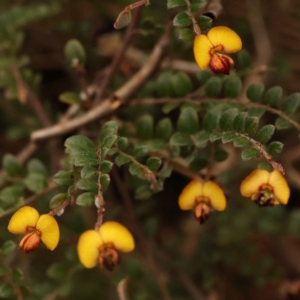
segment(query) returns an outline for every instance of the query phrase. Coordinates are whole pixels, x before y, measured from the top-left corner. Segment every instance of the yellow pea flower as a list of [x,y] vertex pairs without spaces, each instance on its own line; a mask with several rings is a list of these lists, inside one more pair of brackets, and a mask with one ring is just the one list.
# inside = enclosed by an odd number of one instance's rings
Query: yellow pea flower
[[201,224],[205,222],[208,218],[212,209],[222,211],[226,208],[226,199],[223,190],[216,183],[211,181],[207,181],[203,183],[198,180],[193,180],[183,189],[181,194],[180,194],[178,202],[180,209],[185,210],[189,210],[194,209],[194,213],[195,217]]
[[80,237],[78,242],[77,249],[79,259],[83,265],[87,268],[91,268],[95,267],[98,261],[99,261],[101,267],[104,267],[113,272],[114,267],[118,265],[120,261],[118,251],[125,252],[129,252],[133,250],[135,246],[134,240],[132,235],[126,227],[117,222],[110,221],[104,223],[99,229],[98,231],[93,230],[89,230],[82,233]]
[[272,206],[280,204],[287,204],[290,196],[290,190],[286,181],[284,177],[278,170],[274,170],[271,172],[265,171],[267,170],[256,169],[249,174],[242,182],[240,188],[241,194],[245,197],[249,197],[260,206]]
[[229,56],[222,54],[222,52],[229,53],[234,53],[239,51],[242,47],[242,42],[239,36],[234,31],[227,27],[223,26],[212,27],[208,32],[207,35],[201,34],[196,36],[194,42],[194,53],[195,59],[201,70],[207,69],[208,64],[214,73],[218,73],[229,74],[230,68],[230,64],[234,65],[234,61]]
[[27,253],[37,248],[42,240],[43,244],[44,243],[49,250],[53,251],[56,247],[58,243],[60,234],[59,229],[57,222],[54,217],[47,214],[39,215],[36,209],[28,206],[24,206],[14,213],[8,224],[8,229],[11,233],[16,234],[26,234],[22,239],[18,248],[20,251],[23,247],[24,252]]

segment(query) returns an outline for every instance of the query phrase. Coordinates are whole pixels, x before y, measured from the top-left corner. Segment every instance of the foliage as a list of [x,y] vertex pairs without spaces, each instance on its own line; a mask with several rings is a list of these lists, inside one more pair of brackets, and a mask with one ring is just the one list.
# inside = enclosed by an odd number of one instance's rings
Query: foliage
[[[275,80],[274,87],[259,81],[249,85],[247,80],[254,72],[246,45],[234,58],[237,62],[236,69],[231,68],[229,76],[199,69],[197,65],[186,58],[191,57],[194,34],[207,33],[214,24],[209,6],[211,1],[196,0],[138,1],[128,6],[128,1],[115,1],[121,15],[112,17],[109,4],[79,1],[75,6],[101,16],[118,29],[128,26],[126,33],[113,31],[97,36],[99,45],[94,45],[86,35],[96,30],[95,23],[82,19],[80,28],[68,13],[68,6],[73,4],[58,0],[27,4],[0,4],[2,11],[0,15],[0,83],[2,98],[0,108],[3,112],[1,143],[2,170],[0,174],[0,213],[2,228],[6,228],[11,214],[24,205],[33,205],[40,211],[55,216],[61,231],[60,243],[54,253],[48,252],[42,247],[27,256],[17,252],[17,244],[6,230],[1,230],[0,276],[4,279],[0,286],[0,299],[74,299],[115,298],[126,290],[119,282],[128,277],[128,299],[189,299],[194,289],[201,295],[210,295],[215,291],[227,298],[234,299],[233,292],[224,288],[228,275],[234,288],[245,295],[254,287],[273,283],[279,286],[286,278],[286,269],[276,262],[277,257],[271,250],[280,238],[299,238],[300,221],[298,208],[286,209],[282,206],[265,208],[260,208],[239,196],[238,187],[243,178],[253,169],[277,170],[284,175],[286,167],[282,153],[298,142],[300,93],[294,91],[287,93]],[[127,226],[135,238],[137,247],[133,254],[122,254],[121,264],[109,275],[97,269],[85,270],[77,259],[76,246],[79,235],[86,230],[101,227],[103,220],[119,220]],[[217,181],[224,190],[229,205],[224,212],[213,212],[204,225],[199,225],[189,213],[179,211],[178,196],[191,178],[205,181]],[[57,31],[52,39],[46,36],[44,42],[57,52],[62,62],[59,67],[65,73],[62,85],[52,91],[43,68],[33,67],[38,55],[34,53],[35,41],[30,40],[30,36],[43,33],[39,27],[44,25],[49,31],[55,23]],[[194,66],[192,72],[182,65]],[[269,246],[261,251],[264,240]],[[172,20],[167,26],[166,16]],[[49,68],[55,62],[49,59]],[[134,33],[137,42],[132,44]]]

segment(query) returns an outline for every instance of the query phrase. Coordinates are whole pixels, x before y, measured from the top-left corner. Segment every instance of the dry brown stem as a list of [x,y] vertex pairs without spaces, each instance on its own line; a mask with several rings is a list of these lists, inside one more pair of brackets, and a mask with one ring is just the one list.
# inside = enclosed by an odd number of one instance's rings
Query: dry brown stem
[[113,112],[121,106],[121,104],[125,103],[132,94],[142,85],[155,69],[163,57],[164,50],[169,40],[167,35],[164,35],[154,48],[148,60],[140,70],[127,82],[115,92],[113,96],[106,99],[94,108],[83,115],[77,118],[61,123],[55,125],[51,127],[35,131],[31,135],[31,140],[36,142],[67,133],[89,123],[107,115]]

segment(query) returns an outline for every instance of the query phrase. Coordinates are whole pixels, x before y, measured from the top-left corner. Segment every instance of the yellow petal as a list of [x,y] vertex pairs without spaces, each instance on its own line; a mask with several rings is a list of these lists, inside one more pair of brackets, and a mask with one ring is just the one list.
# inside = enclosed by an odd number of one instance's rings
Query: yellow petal
[[31,227],[35,227],[39,218],[39,214],[36,209],[33,208],[28,206],[25,206],[21,208],[16,212],[14,214],[10,220],[8,225],[8,229],[11,233],[18,234],[23,234],[28,232],[28,228]]
[[41,235],[41,239],[48,249],[53,250],[55,249],[59,241],[60,234],[59,229],[57,222],[54,217],[47,214],[42,214],[37,222],[36,229],[40,231]]
[[239,36],[234,31],[227,27],[223,26],[218,26],[211,29],[210,29],[207,35],[208,38],[211,43],[214,47],[218,46],[222,46],[222,52],[233,53],[237,52],[238,51],[242,48],[242,42]]
[[187,185],[185,187],[180,194],[178,202],[180,209],[185,210],[189,210],[193,208],[197,202],[197,197],[201,197],[203,194],[203,185],[201,181],[197,180],[193,180]]
[[282,204],[287,204],[288,201],[290,196],[290,190],[288,185],[284,177],[278,170],[274,170],[270,175],[269,183],[273,188],[273,193],[276,199],[277,200]]
[[87,268],[92,268],[97,264],[99,257],[99,249],[102,244],[103,244],[100,236],[98,232],[94,230],[90,230],[83,232],[80,236],[77,247],[77,250],[80,262]]
[[204,70],[208,66],[211,59],[210,49],[211,50],[212,49],[212,45],[210,41],[208,39],[206,35],[200,34],[202,35],[197,35],[194,41],[194,56],[196,61],[200,68],[200,69]]
[[222,211],[226,208],[226,198],[222,189],[221,189],[219,185],[214,182],[210,181],[208,181],[204,183],[203,192],[203,196],[210,199],[210,203],[211,205],[215,210]]
[[102,239],[104,243],[113,243],[114,247],[118,250],[124,252],[129,252],[133,250],[135,246],[134,240],[132,235],[128,229],[121,224],[117,222],[109,221],[111,222],[106,222],[100,227],[99,232]]
[[270,176],[270,175],[269,171],[257,169],[253,171],[242,181],[240,188],[240,193],[245,197],[250,197],[260,191],[260,187],[265,184],[268,184]]

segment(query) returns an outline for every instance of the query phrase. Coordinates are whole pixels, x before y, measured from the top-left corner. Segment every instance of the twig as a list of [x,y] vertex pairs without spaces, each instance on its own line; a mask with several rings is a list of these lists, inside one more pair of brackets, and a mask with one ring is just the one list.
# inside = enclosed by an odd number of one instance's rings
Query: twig
[[201,30],[198,23],[197,22],[197,21],[191,10],[191,4],[190,0],[185,0],[187,6],[187,10],[186,12],[191,20],[193,24],[193,30],[196,35],[200,35],[201,34]]
[[143,177],[147,179],[147,180],[153,184],[157,183],[156,182],[156,180],[155,176],[148,167],[140,163],[132,156],[120,150],[118,150],[118,153],[128,158],[133,163],[137,165],[141,168],[143,169]]
[[[33,195],[28,198],[24,200],[24,205],[28,205],[33,202],[37,200],[38,198],[47,194],[57,188],[57,186],[55,185],[50,185],[41,192],[37,194]],[[8,209],[1,214],[0,219],[6,217],[11,214],[18,209],[14,207],[12,207]]]
[[105,77],[102,79],[101,84],[97,89],[96,96],[94,103],[95,104],[99,104],[101,101],[110,82],[115,72],[118,68],[123,58],[126,54],[126,51],[130,44],[135,34],[135,28],[137,24],[143,9],[143,6],[138,8],[135,14],[133,19],[128,27],[122,44],[118,49],[112,60],[111,64],[108,69]]
[[146,80],[152,73],[161,60],[163,56],[164,50],[167,45],[169,40],[168,35],[164,35],[158,42],[148,60],[140,70],[127,82],[114,93],[115,102],[110,101],[112,97],[107,98],[97,106],[83,115],[75,119],[70,120],[66,122],[55,125],[51,127],[35,131],[31,135],[31,141],[39,141],[64,134],[69,132],[89,123],[109,114],[113,112],[121,106],[121,104],[125,103],[128,99]]
[[203,294],[195,284],[188,276],[187,274],[181,271],[179,273],[178,271],[178,276],[182,284],[188,292],[192,300],[205,300],[205,296]]
[[253,147],[259,151],[262,156],[264,156],[264,157],[273,168],[276,169],[284,175],[285,173],[283,166],[281,164],[274,161],[272,156],[266,152],[266,151],[260,143],[255,140],[251,138],[246,134],[240,133],[235,133],[236,135],[241,136],[246,138],[251,142]]
[[[202,105],[205,103],[209,102],[213,102],[214,100],[204,98],[202,99],[191,99],[187,97],[185,98],[155,98],[157,99],[152,98],[148,98],[136,99],[132,100],[129,104],[130,106],[134,106],[144,104],[158,105],[162,104],[171,103],[179,103],[177,104],[186,103],[192,103],[198,105]],[[289,122],[300,132],[300,124],[294,120],[292,119],[283,112],[280,110],[264,104],[257,103],[251,102],[243,103],[243,105],[247,108],[262,108],[269,112],[282,118],[288,121]],[[222,101],[224,103],[237,103],[237,101],[233,99],[221,99],[216,101],[219,103]]]
[[118,283],[117,287],[117,291],[119,299],[120,300],[127,300],[129,299],[127,295],[127,289],[128,281],[128,277],[127,277],[123,279]]
[[123,199],[127,212],[129,219],[132,223],[132,227],[133,227],[139,239],[144,253],[143,258],[144,258],[148,268],[155,276],[158,285],[162,294],[163,300],[171,300],[166,284],[166,278],[163,272],[157,264],[155,259],[152,253],[150,243],[144,235],[141,229],[142,228],[135,214],[133,205],[128,191],[128,186],[121,179],[116,168],[113,168],[112,172],[113,180],[114,184],[116,184],[118,190],[121,198]]

